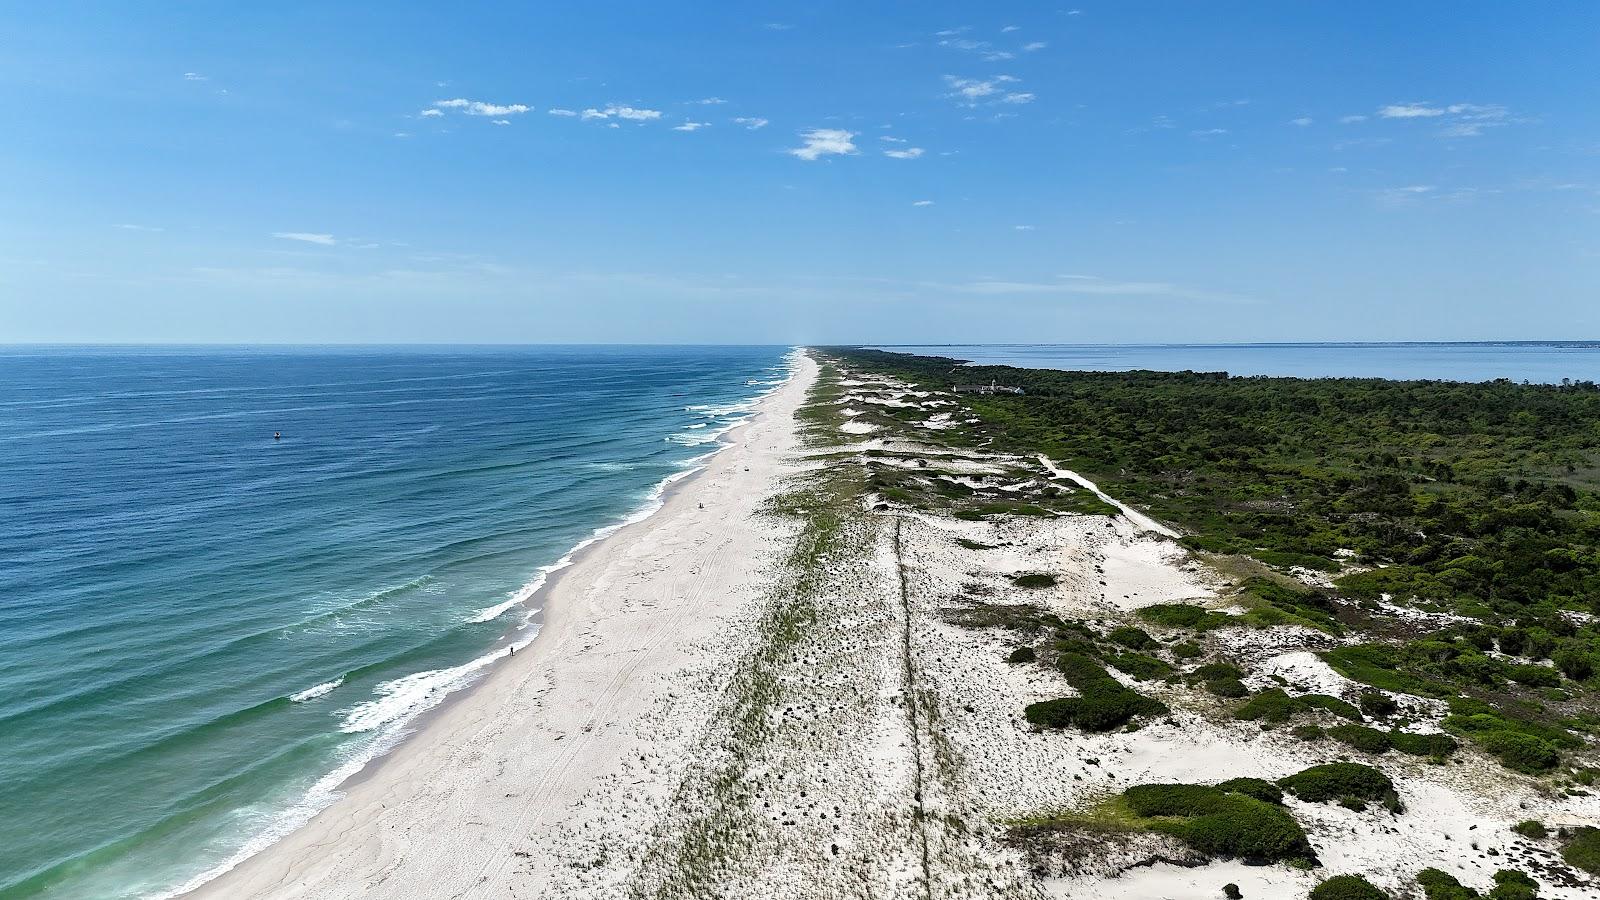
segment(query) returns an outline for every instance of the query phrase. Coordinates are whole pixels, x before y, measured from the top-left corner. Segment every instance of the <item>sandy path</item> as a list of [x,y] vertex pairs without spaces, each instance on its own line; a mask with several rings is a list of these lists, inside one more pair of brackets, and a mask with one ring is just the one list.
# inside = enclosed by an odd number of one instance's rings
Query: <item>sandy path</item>
[[481,683],[442,709],[370,773],[349,785],[345,796],[297,832],[187,896],[197,898],[380,896],[390,898],[533,897],[563,895],[587,834],[615,832],[627,808],[592,796],[625,783],[646,810],[668,796],[702,707],[682,702],[680,713],[662,718],[727,622],[760,593],[773,556],[777,527],[756,514],[791,465],[797,444],[793,414],[815,379],[818,367],[807,357],[790,382],[765,399],[751,421],[728,435],[733,445],[711,459],[706,470],[681,485],[655,515],[590,548],[548,587],[544,628],[529,648],[497,664]]

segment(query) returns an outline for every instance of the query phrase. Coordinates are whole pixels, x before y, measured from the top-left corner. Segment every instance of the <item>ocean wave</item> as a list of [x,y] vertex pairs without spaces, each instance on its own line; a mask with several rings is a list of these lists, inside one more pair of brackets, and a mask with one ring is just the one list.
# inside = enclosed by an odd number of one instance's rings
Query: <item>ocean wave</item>
[[330,681],[315,685],[299,692],[290,695],[289,699],[294,702],[304,702],[324,696],[340,686],[344,683],[344,677],[341,676]]
[[538,628],[530,629],[527,637],[458,666],[442,669],[422,671],[378,684],[374,689],[375,699],[361,703],[347,710],[339,728],[342,733],[353,734],[372,731],[388,726],[397,730],[422,713],[434,707],[449,694],[474,681],[484,669],[517,649],[527,646],[538,633]]

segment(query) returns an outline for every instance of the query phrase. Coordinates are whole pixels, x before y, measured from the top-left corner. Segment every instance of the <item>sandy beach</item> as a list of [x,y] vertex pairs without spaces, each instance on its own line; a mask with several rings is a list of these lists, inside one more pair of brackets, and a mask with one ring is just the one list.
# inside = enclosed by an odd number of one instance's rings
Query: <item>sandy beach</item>
[[[585,796],[621,778],[638,779],[640,761],[672,753],[672,742],[692,734],[693,713],[680,709],[677,734],[637,734],[634,724],[671,704],[681,676],[767,578],[781,527],[756,514],[793,462],[796,434],[793,414],[815,378],[816,364],[802,358],[792,380],[764,399],[750,421],[727,435],[730,446],[710,458],[705,469],[671,490],[659,512],[593,546],[546,587],[542,629],[531,645],[498,663],[479,683],[432,715],[397,749],[348,783],[345,796],[284,840],[186,896],[198,898],[543,896],[557,866],[569,862],[556,848],[611,812],[585,803]],[[639,787],[664,791],[671,786],[664,780]]]

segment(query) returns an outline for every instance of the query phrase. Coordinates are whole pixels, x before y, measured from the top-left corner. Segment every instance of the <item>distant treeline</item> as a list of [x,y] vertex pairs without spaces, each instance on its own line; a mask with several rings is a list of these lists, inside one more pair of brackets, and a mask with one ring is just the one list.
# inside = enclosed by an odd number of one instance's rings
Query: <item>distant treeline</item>
[[1600,613],[1600,388],[1592,382],[1540,385],[1514,383],[1229,377],[1226,373],[1084,372],[959,365],[957,360],[856,349],[829,348],[847,361],[938,389],[971,382],[1021,386],[1027,394],[973,397],[966,400],[984,421],[976,433],[1008,449],[1047,452],[1190,533],[1185,542],[1195,549],[1251,555],[1272,565],[1333,569],[1341,549],[1382,570],[1345,579],[1352,592],[1406,595],[1486,607],[1505,620],[1562,607]]

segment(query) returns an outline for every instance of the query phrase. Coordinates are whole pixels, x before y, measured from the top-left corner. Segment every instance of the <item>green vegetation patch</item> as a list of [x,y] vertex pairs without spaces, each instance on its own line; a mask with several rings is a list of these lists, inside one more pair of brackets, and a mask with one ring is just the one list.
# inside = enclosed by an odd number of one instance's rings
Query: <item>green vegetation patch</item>
[[1058,656],[1058,666],[1070,685],[1079,691],[1080,696],[1056,699],[1030,704],[1024,709],[1025,718],[1033,725],[1050,728],[1078,727],[1086,731],[1103,732],[1123,726],[1136,717],[1164,715],[1169,711],[1165,704],[1126,688],[1093,659],[1081,653],[1065,652]]
[[1600,829],[1592,828],[1581,828],[1562,848],[1562,857],[1569,865],[1595,875],[1600,875]]
[[1347,762],[1335,762],[1311,767],[1279,780],[1278,785],[1305,802],[1321,803],[1349,798],[1365,801],[1381,802],[1393,812],[1402,811],[1392,781],[1382,772],[1369,766]]
[[1219,785],[1215,787],[1179,784],[1159,784],[1130,787],[1122,796],[1123,803],[1151,829],[1181,837],[1192,849],[1209,857],[1236,858],[1259,862],[1295,862],[1308,865],[1315,864],[1315,854],[1301,826],[1287,810],[1272,802]]
[[1355,875],[1339,875],[1319,883],[1309,894],[1310,900],[1390,900],[1390,895],[1373,885],[1363,877]]
[[[1417,873],[1416,881],[1424,892],[1425,900],[1480,900],[1483,896],[1476,890],[1464,886],[1453,876],[1438,869],[1430,868]],[[1538,900],[1537,883],[1524,873],[1514,870],[1498,870],[1493,877],[1495,885],[1487,896],[1488,900]]]
[[1153,624],[1169,628],[1192,629],[1198,631],[1206,631],[1227,625],[1233,617],[1225,613],[1209,610],[1196,605],[1183,603],[1172,603],[1168,604],[1156,604],[1138,609],[1137,616]]
[[1354,706],[1335,697],[1321,694],[1309,694],[1293,698],[1280,688],[1268,688],[1257,693],[1235,711],[1235,718],[1247,721],[1259,721],[1271,724],[1285,724],[1300,712],[1319,709],[1356,722],[1363,721],[1363,716]]
[[1045,573],[1028,573],[1015,576],[1012,579],[1013,583],[1020,587],[1035,589],[1047,588],[1057,585],[1057,579],[1052,575]]

